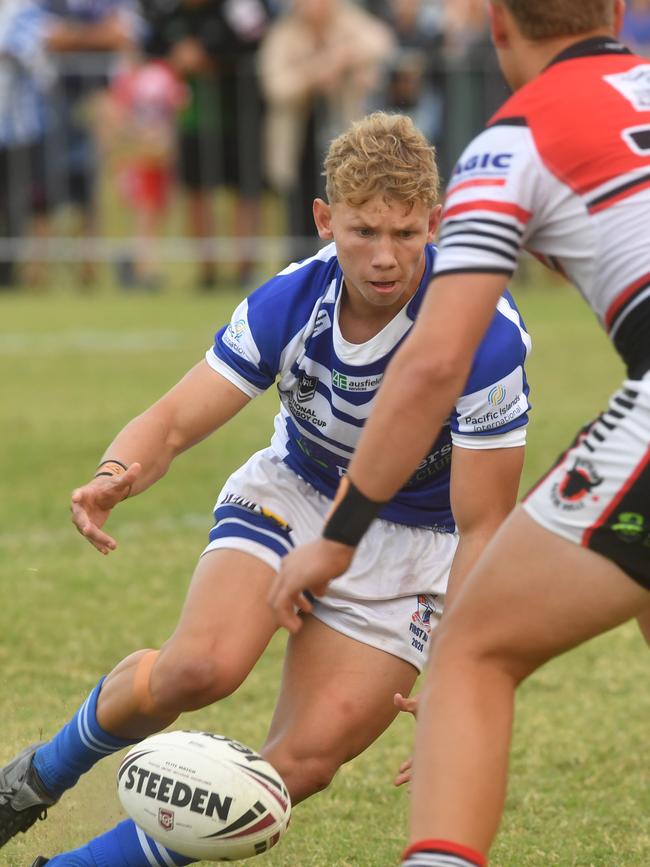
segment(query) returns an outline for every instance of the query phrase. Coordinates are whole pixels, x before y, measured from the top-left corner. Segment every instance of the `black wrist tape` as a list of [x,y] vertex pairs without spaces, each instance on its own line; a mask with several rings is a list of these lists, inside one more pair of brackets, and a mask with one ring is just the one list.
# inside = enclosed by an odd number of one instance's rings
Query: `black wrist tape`
[[322,533],[323,538],[351,546],[356,547],[371,524],[385,503],[371,500],[358,490],[350,480],[345,479],[346,488],[340,500],[336,501],[329,515]]
[[102,476],[107,476],[120,475],[128,469],[127,465],[116,459],[108,459],[101,462],[96,471],[95,477]]

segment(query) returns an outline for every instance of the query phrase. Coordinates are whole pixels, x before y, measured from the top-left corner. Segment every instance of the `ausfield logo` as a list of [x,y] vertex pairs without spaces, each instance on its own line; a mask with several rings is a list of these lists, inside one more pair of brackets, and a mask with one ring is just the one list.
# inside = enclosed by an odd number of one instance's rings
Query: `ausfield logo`
[[339,389],[352,392],[363,392],[377,389],[383,378],[383,373],[373,375],[365,377],[357,377],[351,376],[341,373],[336,370],[332,370],[332,384]]

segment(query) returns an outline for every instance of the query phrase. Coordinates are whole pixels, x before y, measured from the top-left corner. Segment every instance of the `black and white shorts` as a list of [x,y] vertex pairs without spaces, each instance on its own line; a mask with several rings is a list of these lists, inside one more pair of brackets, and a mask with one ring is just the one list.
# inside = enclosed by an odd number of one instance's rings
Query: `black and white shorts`
[[608,410],[583,429],[551,470],[533,489],[524,501],[524,507],[531,517],[547,529],[573,542],[593,550],[613,561],[635,581],[650,590],[650,372],[640,380],[626,380],[610,401]]

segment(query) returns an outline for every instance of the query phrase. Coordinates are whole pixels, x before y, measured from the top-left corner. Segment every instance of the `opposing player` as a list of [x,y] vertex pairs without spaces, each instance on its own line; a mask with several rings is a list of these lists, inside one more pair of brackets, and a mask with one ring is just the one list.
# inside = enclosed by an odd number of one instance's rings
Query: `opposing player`
[[[332,242],[311,259],[290,266],[242,302],[205,357],[167,395],[127,425],[107,449],[95,478],[73,493],[72,509],[75,526],[101,553],[113,550],[116,543],[102,528],[113,507],[126,497],[141,493],[163,475],[174,457],[228,421],[239,409],[277,380],[281,403],[271,447],[254,455],[226,483],[217,500],[209,544],[200,559],[176,630],[160,651],[141,650],[127,657],[96,687],[67,725],[46,744],[28,748],[3,771],[0,783],[0,843],[26,827],[99,759],[172,723],[183,711],[201,708],[233,692],[247,676],[278,626],[265,600],[281,559],[295,544],[316,538],[374,399],[387,364],[410,329],[424,297],[437,252],[431,242],[439,223],[438,181],[433,150],[407,118],[378,113],[362,121],[332,143],[325,164],[329,202],[316,199],[313,213],[321,238]],[[491,325],[444,430],[433,442],[409,481],[387,506],[351,568],[314,607],[299,636],[290,638],[277,707],[263,752],[284,777],[294,803],[325,787],[340,766],[369,746],[394,718],[393,694],[408,695],[426,656],[430,633],[442,610],[449,572],[461,578],[515,502],[529,407],[524,365],[530,342],[511,297],[506,293],[494,301]],[[132,867],[191,863],[157,846],[128,821],[73,853],[52,858],[51,867]],[[240,629],[255,610],[255,630]]]
[[[470,573],[438,633],[418,721],[411,812],[411,845],[402,862],[409,867],[483,866],[503,810],[514,692],[521,680],[552,657],[637,615],[646,629],[650,612],[650,143],[650,62],[633,55],[615,39],[625,6],[617,0],[496,0],[490,3],[492,35],[504,73],[516,92],[462,156],[448,190],[434,280],[414,329],[391,364],[349,470],[348,479],[321,540],[288,556],[271,597],[285,625],[299,627],[289,603],[306,587],[321,587],[349,563],[362,531],[420,460],[462,387],[476,347],[492,318],[492,310],[525,245],[578,286],[627,366],[627,378],[602,415],[584,429],[520,507],[513,512]],[[356,526],[345,528],[352,509]]]

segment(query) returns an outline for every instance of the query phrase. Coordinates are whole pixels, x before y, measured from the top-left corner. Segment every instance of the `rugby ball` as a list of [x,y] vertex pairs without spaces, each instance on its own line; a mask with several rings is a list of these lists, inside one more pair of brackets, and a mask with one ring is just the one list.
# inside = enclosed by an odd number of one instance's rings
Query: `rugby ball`
[[123,807],[136,824],[158,843],[186,857],[210,861],[230,861],[244,859],[263,853],[275,845],[288,826],[291,809],[289,794],[280,776],[257,752],[230,738],[202,731],[172,731],[151,736],[132,748],[121,763],[117,777],[118,795]]

